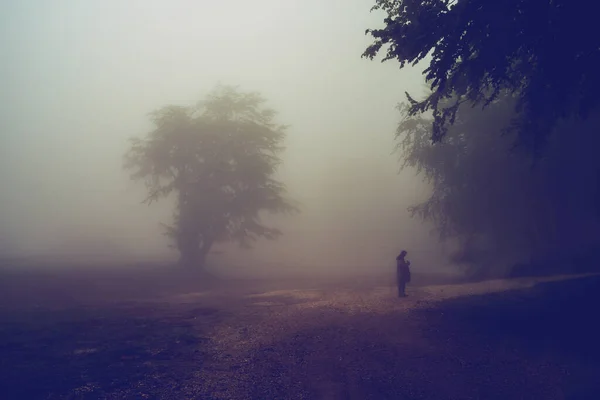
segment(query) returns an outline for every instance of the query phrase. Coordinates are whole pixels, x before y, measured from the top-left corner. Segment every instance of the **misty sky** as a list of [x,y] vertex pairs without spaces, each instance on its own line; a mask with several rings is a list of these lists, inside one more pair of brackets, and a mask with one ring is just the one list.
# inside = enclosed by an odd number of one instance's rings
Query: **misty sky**
[[[406,207],[419,198],[420,183],[409,173],[396,175],[397,163],[391,154],[398,115],[394,107],[406,91],[419,94],[423,85],[420,69],[398,70],[398,64],[364,60],[359,57],[371,40],[363,34],[366,28],[382,26],[382,14],[368,12],[374,0],[254,0],[188,1],[180,0],[30,1],[2,1],[0,12],[2,62],[0,66],[1,92],[1,170],[0,250],[15,252],[59,251],[73,243],[95,246],[114,246],[121,242],[138,251],[164,251],[164,239],[160,235],[159,221],[168,222],[170,211],[166,205],[150,209],[140,204],[143,189],[130,182],[121,165],[128,138],[149,131],[148,112],[167,104],[192,105],[219,83],[240,85],[242,90],[259,90],[279,112],[279,122],[290,125],[283,175],[292,193],[305,207],[302,229],[311,221],[324,221],[316,213],[325,183],[335,181],[344,164],[367,165],[353,191],[354,210],[364,218],[356,223],[368,232],[390,217],[388,211],[398,209],[393,219],[408,224]],[[377,209],[385,210],[378,216],[370,213]]]

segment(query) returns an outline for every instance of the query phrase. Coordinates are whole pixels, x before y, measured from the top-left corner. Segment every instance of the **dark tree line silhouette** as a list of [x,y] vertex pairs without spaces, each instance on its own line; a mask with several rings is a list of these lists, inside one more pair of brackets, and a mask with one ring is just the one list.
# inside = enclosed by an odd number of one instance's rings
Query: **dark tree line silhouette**
[[592,28],[596,18],[588,2],[567,0],[377,0],[373,9],[386,13],[383,28],[366,30],[375,39],[362,55],[372,60],[383,51],[383,61],[396,60],[402,67],[422,62],[429,93],[420,101],[407,94],[407,102],[399,106],[403,118],[397,129],[398,148],[403,166],[414,167],[432,186],[431,197],[410,209],[413,215],[433,222],[442,239],[456,239],[460,245],[453,261],[479,267],[480,271],[496,271],[514,263],[533,265],[542,270],[586,268],[599,262],[600,199],[597,127],[600,121],[597,95],[600,90],[600,37]]

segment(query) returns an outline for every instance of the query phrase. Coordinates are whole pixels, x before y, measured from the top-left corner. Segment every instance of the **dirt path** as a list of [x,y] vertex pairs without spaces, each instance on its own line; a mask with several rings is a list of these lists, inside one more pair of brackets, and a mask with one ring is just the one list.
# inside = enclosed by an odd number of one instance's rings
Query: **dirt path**
[[0,337],[2,391],[4,399],[139,399],[534,399],[600,399],[600,351],[596,342],[600,329],[589,324],[600,295],[600,280],[596,277],[575,279],[562,277],[540,280],[493,281],[471,284],[412,287],[406,299],[396,298],[392,287],[343,286],[312,289],[265,290],[255,286],[184,292],[143,300],[54,307],[15,308],[3,303]]
[[[214,334],[215,353],[221,355],[200,374],[214,398],[400,399],[544,398],[549,399],[571,398],[565,389],[570,371],[554,349],[534,357],[527,353],[527,343],[517,343],[519,338],[507,337],[496,343],[488,342],[484,334],[461,337],[460,326],[448,327],[443,322],[444,304],[453,299],[467,299],[492,293],[507,295],[523,304],[539,294],[533,287],[546,282],[562,281],[564,277],[537,280],[493,281],[472,284],[431,286],[412,289],[408,299],[395,299],[393,288],[381,287],[365,290],[283,290],[248,295],[245,303],[228,323],[216,327]],[[600,372],[596,365],[593,373]]]

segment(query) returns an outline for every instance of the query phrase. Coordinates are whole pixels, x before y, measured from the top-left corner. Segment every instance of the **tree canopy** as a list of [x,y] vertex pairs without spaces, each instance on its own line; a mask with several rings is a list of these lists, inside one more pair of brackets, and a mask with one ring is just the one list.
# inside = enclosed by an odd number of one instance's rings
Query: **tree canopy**
[[[509,124],[514,112],[514,106],[518,99],[506,93],[494,101],[483,111],[466,106],[458,108],[455,124],[450,126],[444,142],[431,144],[431,119],[420,115],[411,115],[408,104],[399,105],[403,117],[397,128],[397,148],[404,167],[412,167],[431,184],[432,190],[428,199],[409,208],[413,215],[432,222],[441,239],[457,239],[460,247],[454,259],[465,264],[474,264],[488,271],[520,262],[542,261],[548,269],[551,260],[580,253],[588,246],[597,245],[594,241],[600,232],[599,195],[597,177],[600,172],[600,162],[596,155],[596,125],[600,116],[595,114],[585,123],[576,119],[562,122],[548,141],[544,154],[535,168],[531,168],[531,159],[526,152],[510,151],[516,135],[502,134],[503,128]],[[577,134],[578,140],[573,139],[572,134]]]
[[259,220],[262,212],[280,213],[297,212],[297,208],[286,196],[285,186],[275,178],[285,137],[285,127],[274,123],[275,111],[264,106],[265,99],[257,93],[244,93],[231,86],[219,86],[195,107],[166,106],[152,113],[151,118],[155,128],[144,137],[132,139],[130,148],[125,157],[125,168],[131,171],[131,178],[145,182],[148,193],[145,202],[149,204],[173,194],[177,200],[172,225],[165,225],[166,231],[181,254],[180,262],[186,265],[203,265],[207,254],[215,242],[234,240],[246,247],[253,240],[262,237],[273,239],[282,234],[279,230],[265,225]]
[[433,115],[431,138],[434,142],[440,141],[454,122],[459,105],[465,102],[487,106],[507,91],[516,95],[512,122],[508,127],[519,133],[518,141],[536,152],[541,150],[549,134],[559,121],[573,116],[586,117],[598,106],[600,87],[600,36],[595,33],[596,16],[588,2],[576,0],[377,0],[374,9],[386,12],[385,28],[366,30],[375,39],[362,56],[372,59],[386,46],[384,61],[397,60],[402,68],[408,64],[414,65],[430,55],[431,59],[424,73],[433,91],[422,101],[415,100],[407,93],[410,104],[408,111],[413,116],[431,109]]

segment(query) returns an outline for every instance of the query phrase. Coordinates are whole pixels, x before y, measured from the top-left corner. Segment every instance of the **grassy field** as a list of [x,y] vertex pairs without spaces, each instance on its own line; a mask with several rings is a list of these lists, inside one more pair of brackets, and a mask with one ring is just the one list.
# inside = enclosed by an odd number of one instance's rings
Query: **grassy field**
[[596,276],[503,280],[474,283],[450,283],[416,275],[407,299],[396,299],[394,289],[385,282],[358,277],[345,279],[200,281],[198,277],[157,268],[126,268],[107,270],[2,270],[0,278],[0,399],[421,399],[600,399],[600,325],[597,320],[600,297],[600,278]]

